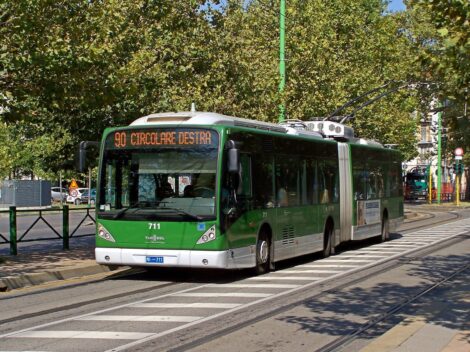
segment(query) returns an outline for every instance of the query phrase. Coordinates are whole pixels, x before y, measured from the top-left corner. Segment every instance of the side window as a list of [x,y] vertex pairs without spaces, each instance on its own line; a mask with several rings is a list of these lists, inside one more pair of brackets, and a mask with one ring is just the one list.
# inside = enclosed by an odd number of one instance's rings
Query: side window
[[315,160],[307,160],[307,191],[309,204],[318,204],[319,200],[320,186],[318,174],[317,163]]
[[302,205],[307,205],[311,204],[311,191],[310,193],[308,192],[312,190],[311,186],[309,190],[309,176],[308,161],[306,160],[302,160],[300,164],[300,171],[299,169],[300,176],[300,186],[301,192],[300,196]]
[[365,200],[366,198],[366,189],[367,175],[365,170],[362,164],[360,163],[356,163],[358,164],[353,165],[353,177],[354,199],[357,200]]
[[283,155],[276,158],[276,201],[278,207],[297,206],[300,204],[300,186],[299,163],[298,159],[294,157]]
[[237,194],[246,197],[252,197],[252,177],[251,160],[251,156],[242,152],[240,156],[241,172],[241,181],[240,186],[237,191]]
[[275,198],[274,200],[273,182],[274,173],[273,166],[273,156],[262,154],[256,154],[252,156],[252,172],[253,194],[255,205],[255,207],[274,207]]
[[339,174],[338,169],[335,163],[325,161],[321,161],[319,164],[319,189],[320,203],[327,203],[334,202],[332,203],[338,202],[339,198]]
[[382,166],[376,161],[373,161],[368,164],[369,175],[367,185],[366,183],[367,189],[367,199],[375,199],[380,198],[384,196],[384,179]]

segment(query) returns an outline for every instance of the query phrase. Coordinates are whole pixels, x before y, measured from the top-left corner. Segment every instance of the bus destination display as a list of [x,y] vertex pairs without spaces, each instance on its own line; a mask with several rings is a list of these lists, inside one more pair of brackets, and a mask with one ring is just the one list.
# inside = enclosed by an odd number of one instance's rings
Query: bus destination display
[[[119,149],[123,148],[165,146],[189,146],[210,145],[218,142],[214,131],[199,129],[194,129],[192,130],[162,130],[128,131],[117,131],[112,134],[113,142],[113,147]],[[108,138],[108,143],[111,143],[110,139],[111,135]]]

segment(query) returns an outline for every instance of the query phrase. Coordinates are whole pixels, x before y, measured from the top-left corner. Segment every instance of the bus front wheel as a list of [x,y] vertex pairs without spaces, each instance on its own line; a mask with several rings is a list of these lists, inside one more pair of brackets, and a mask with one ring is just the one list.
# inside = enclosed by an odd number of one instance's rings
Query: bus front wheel
[[254,269],[256,275],[260,275],[269,272],[270,256],[270,245],[269,238],[264,234],[260,234],[260,235],[257,241],[256,250],[256,265]]

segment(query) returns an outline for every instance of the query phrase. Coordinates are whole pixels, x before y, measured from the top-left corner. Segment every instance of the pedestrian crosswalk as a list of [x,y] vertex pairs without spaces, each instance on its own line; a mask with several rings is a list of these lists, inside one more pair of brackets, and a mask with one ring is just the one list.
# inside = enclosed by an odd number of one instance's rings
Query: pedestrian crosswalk
[[[183,291],[174,292],[121,306],[63,320],[0,335],[0,346],[15,351],[13,340],[18,339],[39,339],[48,341],[38,344],[42,350],[58,350],[70,339],[96,340],[98,345],[103,340],[103,351],[118,351],[127,349],[143,341],[148,341],[214,318],[309,287],[324,281],[367,268],[425,247],[470,231],[470,219],[464,219],[457,222],[417,231],[404,235],[398,239],[343,253],[324,259],[269,273],[261,276],[251,277],[235,282],[202,284]],[[94,343],[91,350],[97,350]]]

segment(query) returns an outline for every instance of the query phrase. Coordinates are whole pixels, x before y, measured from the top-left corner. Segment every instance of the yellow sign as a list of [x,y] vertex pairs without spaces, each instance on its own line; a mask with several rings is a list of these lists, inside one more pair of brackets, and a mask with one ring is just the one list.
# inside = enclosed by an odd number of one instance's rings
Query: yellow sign
[[77,183],[75,179],[72,179],[72,180],[69,187],[71,189],[75,189],[79,188]]

